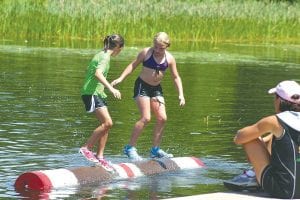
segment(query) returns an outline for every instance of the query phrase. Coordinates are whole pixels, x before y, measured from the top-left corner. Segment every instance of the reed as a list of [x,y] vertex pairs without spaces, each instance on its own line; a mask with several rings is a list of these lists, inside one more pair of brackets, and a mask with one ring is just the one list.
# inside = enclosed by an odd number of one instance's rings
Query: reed
[[163,31],[167,32],[173,40],[186,41],[205,41],[220,42],[229,41],[242,42],[246,41],[251,42],[282,42],[299,43],[300,11],[300,4],[298,0],[292,4],[288,2],[273,2],[246,0],[242,1],[226,0],[222,1],[216,0],[187,0],[185,1],[179,0],[99,0],[3,0],[0,3],[0,32],[3,39],[20,39],[55,40],[78,39],[93,40],[98,39],[109,33],[119,33],[125,36],[126,39],[132,41],[140,41],[149,40],[156,32]]

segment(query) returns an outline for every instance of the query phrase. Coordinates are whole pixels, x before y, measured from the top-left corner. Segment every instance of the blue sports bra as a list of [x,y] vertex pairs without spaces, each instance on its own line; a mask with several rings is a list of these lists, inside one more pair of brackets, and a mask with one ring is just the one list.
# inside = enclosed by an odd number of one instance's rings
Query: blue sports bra
[[143,66],[148,68],[156,70],[157,72],[160,71],[165,71],[168,67],[168,63],[166,58],[166,54],[165,57],[165,61],[163,63],[159,64],[155,61],[153,54],[153,51],[152,54],[148,59],[143,61]]

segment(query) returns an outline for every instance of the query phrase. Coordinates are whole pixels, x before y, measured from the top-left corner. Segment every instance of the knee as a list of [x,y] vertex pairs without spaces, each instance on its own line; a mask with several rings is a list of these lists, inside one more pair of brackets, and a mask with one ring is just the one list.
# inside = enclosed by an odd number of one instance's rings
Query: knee
[[113,124],[114,123],[110,120],[108,121],[107,121],[102,124],[103,128],[107,130],[111,128],[112,128]]
[[157,123],[163,124],[166,123],[167,119],[167,117],[165,116],[163,117],[161,117],[157,118]]
[[140,121],[144,124],[146,125],[147,124],[151,121],[151,117],[150,116],[148,117],[142,117]]

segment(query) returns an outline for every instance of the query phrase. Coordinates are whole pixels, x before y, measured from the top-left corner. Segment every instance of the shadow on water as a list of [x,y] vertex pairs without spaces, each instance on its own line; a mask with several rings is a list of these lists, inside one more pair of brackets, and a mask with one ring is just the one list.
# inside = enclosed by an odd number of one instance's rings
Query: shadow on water
[[[14,191],[14,182],[19,175],[27,171],[67,168],[73,168],[87,165],[86,161],[76,152],[97,124],[93,116],[85,114],[79,94],[86,66],[98,49],[77,49],[0,45],[0,112],[1,116],[0,137],[0,198],[12,198],[38,196],[44,199],[98,199],[102,197],[116,199],[158,199],[221,191],[225,190],[222,181],[231,177],[249,166],[240,147],[234,145],[232,139],[237,129],[254,122],[258,119],[273,112],[272,98],[266,94],[267,90],[282,80],[289,79],[299,80],[300,58],[299,47],[283,45],[214,44],[200,44],[195,46],[183,45],[170,49],[175,55],[183,82],[187,105],[179,109],[177,93],[168,73],[163,83],[167,105],[168,119],[163,138],[162,147],[177,157],[191,156],[200,157],[208,168],[187,171],[185,170],[134,179],[115,181],[73,188],[56,189],[47,194],[30,191],[21,194]],[[132,127],[138,117],[138,112],[132,99],[133,82],[138,74],[138,70],[118,87],[122,93],[122,101],[108,97],[109,108],[114,122],[106,149],[106,157],[114,163],[128,162],[122,154],[122,148],[128,141]],[[124,68],[136,55],[141,47],[126,47],[119,57],[112,60],[111,71],[108,78],[111,80],[117,77]],[[153,120],[140,137],[137,147],[144,157],[148,157],[151,144],[150,138],[152,133]]]

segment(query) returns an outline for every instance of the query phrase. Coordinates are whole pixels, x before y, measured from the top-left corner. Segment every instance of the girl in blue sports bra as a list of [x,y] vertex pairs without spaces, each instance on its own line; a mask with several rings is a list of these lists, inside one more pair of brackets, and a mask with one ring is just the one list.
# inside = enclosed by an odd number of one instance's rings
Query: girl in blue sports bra
[[159,73],[159,71],[163,71],[164,72],[168,67],[168,63],[165,55],[164,57],[164,61],[161,63],[157,63],[155,60],[153,55],[154,51],[153,51],[151,55],[147,60],[143,61],[143,66],[148,68],[153,69],[157,72],[155,73]]
[[143,159],[139,156],[135,147],[139,136],[145,127],[149,122],[151,118],[151,111],[153,112],[156,118],[156,122],[153,133],[153,142],[152,147],[150,150],[150,156],[159,158],[166,157],[172,157],[173,155],[167,153],[160,149],[160,145],[164,127],[167,119],[166,111],[162,88],[160,84],[165,74],[166,69],[170,69],[171,74],[177,90],[178,91],[179,105],[182,106],[185,104],[185,100],[183,92],[182,82],[177,70],[175,58],[173,56],[167,49],[170,45],[170,41],[168,36],[165,32],[160,32],[155,35],[153,42],[153,47],[149,47],[145,48],[138,54],[137,58],[130,63],[119,77],[111,83],[113,86],[120,83],[129,75],[142,63],[143,66],[138,78],[135,82],[134,93],[134,97],[141,115],[138,121],[135,123],[129,143],[124,147],[124,152],[131,160],[139,160]]

